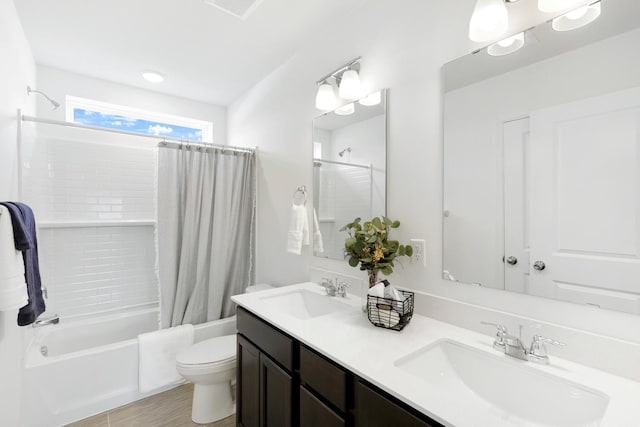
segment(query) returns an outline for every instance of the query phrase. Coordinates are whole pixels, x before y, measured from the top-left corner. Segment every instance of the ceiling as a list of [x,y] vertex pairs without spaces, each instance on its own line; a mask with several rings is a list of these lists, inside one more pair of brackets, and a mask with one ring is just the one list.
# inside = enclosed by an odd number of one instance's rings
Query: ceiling
[[[16,0],[15,4],[37,63],[120,83],[224,106],[229,104],[293,55],[310,39],[329,26],[336,13],[345,14],[364,0],[265,0],[244,20],[206,4],[201,0]],[[147,69],[158,71],[167,77],[163,84],[151,84],[142,79],[141,72]]]

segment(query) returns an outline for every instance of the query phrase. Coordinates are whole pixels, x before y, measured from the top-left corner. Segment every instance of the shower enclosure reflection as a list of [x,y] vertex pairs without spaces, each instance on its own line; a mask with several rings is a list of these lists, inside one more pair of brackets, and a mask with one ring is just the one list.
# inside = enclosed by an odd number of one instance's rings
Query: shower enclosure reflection
[[355,113],[348,115],[340,115],[335,112],[329,112],[315,119],[313,125],[313,190],[314,214],[317,218],[317,226],[320,232],[314,234],[314,256],[340,260],[344,260],[344,239],[346,235],[339,230],[356,217],[368,218],[386,214],[386,90],[382,90],[379,104],[373,105],[364,105],[354,101]]

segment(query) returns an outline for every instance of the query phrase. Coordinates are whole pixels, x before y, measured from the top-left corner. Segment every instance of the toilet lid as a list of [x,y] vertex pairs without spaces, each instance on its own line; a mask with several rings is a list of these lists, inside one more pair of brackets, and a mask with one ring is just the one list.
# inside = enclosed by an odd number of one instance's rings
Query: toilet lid
[[202,341],[178,353],[176,359],[177,363],[184,365],[192,365],[209,364],[234,358],[236,354],[236,335],[227,335]]

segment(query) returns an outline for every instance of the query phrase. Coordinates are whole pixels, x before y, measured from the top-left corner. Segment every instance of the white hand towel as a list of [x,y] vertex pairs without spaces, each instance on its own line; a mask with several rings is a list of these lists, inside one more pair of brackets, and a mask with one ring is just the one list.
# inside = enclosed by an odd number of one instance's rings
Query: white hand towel
[[177,383],[183,380],[182,376],[176,371],[176,356],[180,351],[194,344],[194,330],[193,325],[188,324],[138,335],[139,359],[139,386],[140,392],[144,393],[173,383]]
[[5,206],[0,206],[0,311],[16,310],[28,304],[27,287],[25,277],[24,264],[22,252],[15,249],[13,229],[9,210]]
[[313,211],[314,227],[314,235],[313,239],[314,245],[314,253],[320,253],[324,252],[323,243],[323,238],[321,233],[318,219],[316,210],[314,207]]
[[368,290],[368,295],[375,296],[375,297],[384,298],[384,295],[385,285],[383,282],[379,282]]
[[287,252],[298,255],[301,255],[302,245],[309,245],[309,227],[306,205],[297,205],[293,204],[291,212],[287,244]]

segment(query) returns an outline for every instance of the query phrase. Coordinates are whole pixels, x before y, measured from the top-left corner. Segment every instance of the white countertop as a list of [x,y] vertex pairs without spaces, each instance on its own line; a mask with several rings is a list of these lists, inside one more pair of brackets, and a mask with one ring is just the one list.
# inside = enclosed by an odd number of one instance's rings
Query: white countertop
[[[482,414],[467,413],[464,409],[464,401],[445,394],[441,390],[395,366],[394,361],[441,339],[454,340],[478,349],[523,363],[533,368],[599,391],[609,396],[610,401],[600,427],[640,427],[640,383],[558,358],[552,357],[550,365],[542,365],[516,360],[500,353],[492,347],[493,339],[487,336],[426,317],[415,314],[410,323],[400,332],[379,328],[372,325],[360,308],[361,298],[351,295],[346,298],[333,297],[352,306],[353,310],[341,311],[305,320],[299,320],[264,303],[263,297],[286,293],[300,288],[323,295],[325,290],[314,283],[308,282],[260,292],[232,296],[232,300],[240,306],[262,318],[306,345],[336,362],[345,368],[444,425],[458,427],[485,426],[479,420]],[[503,420],[498,423],[494,420],[491,427],[527,426],[531,424]],[[514,393],[527,384],[514,384]]]

